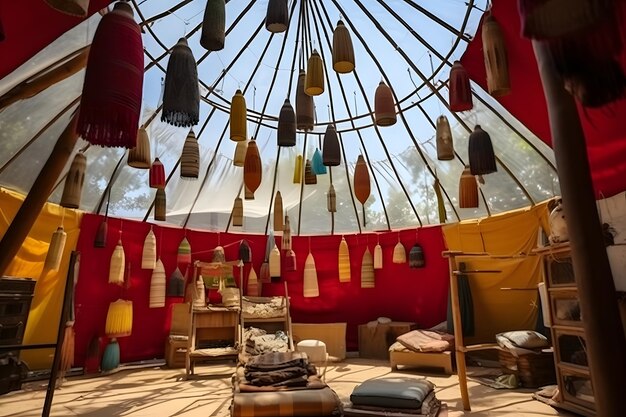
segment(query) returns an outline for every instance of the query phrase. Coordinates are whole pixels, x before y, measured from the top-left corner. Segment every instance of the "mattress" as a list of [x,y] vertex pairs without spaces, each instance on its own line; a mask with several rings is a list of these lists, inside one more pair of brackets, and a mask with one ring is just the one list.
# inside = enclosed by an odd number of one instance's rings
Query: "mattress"
[[335,392],[327,386],[319,389],[306,389],[286,390],[270,392],[238,392],[234,394],[231,409],[231,417],[274,417],[339,416],[343,415],[341,403]]

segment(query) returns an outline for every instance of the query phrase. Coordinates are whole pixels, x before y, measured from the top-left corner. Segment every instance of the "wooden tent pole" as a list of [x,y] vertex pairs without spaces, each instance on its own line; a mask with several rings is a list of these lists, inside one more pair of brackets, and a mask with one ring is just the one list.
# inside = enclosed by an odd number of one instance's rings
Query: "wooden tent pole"
[[76,128],[78,113],[77,111],[59,138],[48,159],[39,174],[25,199],[0,242],[0,274],[4,274],[9,265],[16,255],[47,200],[59,176],[73,152],[78,136]]
[[597,415],[605,417],[623,416],[623,402],[626,397],[626,386],[621,379],[626,373],[626,341],[619,314],[617,296],[603,239],[602,230],[596,206],[588,159],[585,139],[574,99],[564,88],[562,79],[558,75],[547,45],[538,41],[532,41],[547,103],[553,144],[567,225],[570,239],[573,265],[582,315],[596,407]]

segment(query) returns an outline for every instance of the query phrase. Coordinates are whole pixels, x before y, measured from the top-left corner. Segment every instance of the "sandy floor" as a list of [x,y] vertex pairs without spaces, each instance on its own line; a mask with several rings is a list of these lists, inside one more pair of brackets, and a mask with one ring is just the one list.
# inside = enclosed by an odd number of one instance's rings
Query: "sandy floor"
[[[148,368],[121,371],[104,376],[87,378],[83,377],[70,378],[55,392],[51,416],[125,416],[140,417],[183,416],[228,417],[232,391],[230,379],[235,367],[214,364],[197,366],[198,377],[190,380],[184,380],[184,369]],[[472,412],[463,413],[457,377],[426,374],[427,378],[436,384],[437,397],[448,405],[449,417],[465,415],[484,416],[563,416],[567,415],[531,398],[532,390],[496,390],[472,381],[468,381]],[[356,385],[367,379],[400,374],[405,377],[420,378],[424,376],[414,369],[392,373],[386,362],[352,358],[342,362],[328,365],[326,381],[345,403],[349,402],[349,395]],[[45,396],[45,382],[24,384],[22,391],[16,391],[0,396],[0,416],[40,416]]]

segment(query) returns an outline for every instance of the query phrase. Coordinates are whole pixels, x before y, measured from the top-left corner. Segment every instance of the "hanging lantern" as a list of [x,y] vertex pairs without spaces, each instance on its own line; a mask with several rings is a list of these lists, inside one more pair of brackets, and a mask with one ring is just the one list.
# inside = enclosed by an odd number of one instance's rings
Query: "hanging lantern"
[[169,283],[168,283],[166,296],[173,297],[184,297],[185,288],[185,284],[186,280],[182,273],[178,267],[176,268],[170,277]]
[[144,241],[143,249],[142,254],[142,263],[141,268],[150,270],[154,269],[156,262],[156,237],[151,227]]
[[225,37],[225,0],[207,0],[202,26],[202,31],[200,41],[200,45],[209,51],[218,51],[224,49]]
[[383,254],[381,245],[379,243],[375,246],[374,251],[373,269],[382,269],[383,267]]
[[324,73],[323,62],[317,50],[314,50],[308,60],[305,82],[305,93],[311,96],[321,95],[324,91]]
[[277,140],[278,146],[292,147],[296,145],[296,116],[288,98],[284,102],[279,114],[277,132]]
[[164,189],[158,188],[156,193],[154,207],[155,205],[154,212],[154,220],[161,221],[166,221],[166,194]]
[[375,121],[377,126],[390,126],[396,123],[397,119],[393,95],[391,89],[381,80],[375,92]]
[[99,248],[103,248],[106,246],[106,242],[108,227],[106,217],[105,218],[100,224],[96,233],[96,235],[94,241],[94,247]]
[[136,146],[129,150],[127,161],[129,166],[140,169],[150,169],[151,165],[151,152],[149,138],[145,128],[141,127],[137,132]]
[[303,282],[303,296],[306,298],[315,297],[319,297],[319,290],[317,274],[314,257],[310,251],[305,262]]
[[156,157],[150,169],[149,176],[149,184],[151,188],[164,189],[166,180],[165,175],[164,166],[161,162],[158,157]]
[[392,261],[395,264],[401,264],[406,263],[407,259],[406,258],[406,252],[403,244],[399,241],[398,242],[394,248],[393,254]]
[[333,34],[333,47],[332,52],[333,64],[333,68],[336,72],[344,74],[354,71],[355,65],[355,57],[352,43],[349,31],[341,20],[339,20]]
[[187,265],[191,264],[192,260],[191,251],[191,247],[189,242],[186,236],[185,236],[180,243],[177,252],[177,264]]
[[242,227],[243,225],[243,201],[240,197],[236,197],[234,201],[232,212],[232,225],[236,227]]
[[480,125],[476,125],[474,131],[470,134],[468,150],[470,168],[472,175],[483,175],[495,172],[497,171],[495,156],[491,139],[488,133],[483,130]]
[[251,140],[248,145],[244,166],[244,182],[248,190],[254,195],[254,193],[258,188],[262,179],[262,165],[257,145],[255,140]]
[[463,171],[460,179],[459,188],[459,208],[476,208],[479,206],[478,197],[478,188],[475,177],[471,173],[469,166],[466,165]]
[[259,279],[261,283],[270,283],[271,279],[269,267],[269,263],[268,261],[264,261],[261,265],[259,276]]
[[449,80],[449,110],[455,112],[460,112],[473,109],[473,103],[469,77],[465,69],[459,61],[455,61],[450,71]]
[[305,86],[306,74],[304,70],[301,70],[299,74],[296,91],[296,123],[297,129],[308,131],[313,130],[314,126],[314,101],[313,97],[306,94],[304,90]]
[[48,5],[54,9],[63,13],[73,16],[82,17],[86,17],[88,12],[89,4],[89,0],[44,0]]
[[314,174],[319,175],[323,175],[327,173],[327,169],[323,162],[321,152],[317,149],[316,149],[312,158],[311,163],[312,170]]
[[239,142],[247,140],[247,108],[245,98],[241,90],[238,89],[233,97],[231,101],[230,118],[230,139]]
[[283,220],[283,204],[282,197],[280,191],[277,191],[275,196],[274,203],[274,219],[273,223],[274,231],[283,231],[284,227]]
[[361,288],[375,288],[375,280],[373,260],[372,255],[367,247],[363,256],[361,268]]
[[441,115],[437,118],[436,129],[436,138],[437,156],[438,160],[450,160],[454,159],[454,152],[453,139],[449,123],[447,118],[445,115]]
[[218,245],[214,248],[213,253],[212,262],[217,263],[224,263],[226,262],[224,249],[223,247]]
[[158,259],[153,270],[151,279],[149,297],[149,308],[159,308],[165,306],[165,296],[166,278],[164,266],[161,260]]
[[53,233],[47,254],[44,264],[44,270],[49,270],[58,271],[62,260],[63,256],[64,249],[67,238],[67,234],[62,226],[59,226],[55,232]]
[[188,45],[186,38],[182,37],[173,48],[169,59],[165,77],[162,107],[161,121],[179,127],[190,127],[198,124],[199,116],[200,95],[196,62],[192,52]]
[[339,166],[341,162],[341,154],[340,147],[337,134],[335,128],[333,124],[328,124],[326,130],[324,137],[323,145],[322,157],[324,166]]
[[77,209],[80,205],[82,190],[84,182],[86,166],[86,156],[80,152],[75,155],[66,177],[63,191],[60,203],[61,207],[73,208]]
[[304,176],[305,178],[305,184],[308,185],[312,185],[317,184],[317,179],[312,167],[311,161],[307,158],[305,165],[305,172]]
[[369,174],[366,163],[362,155],[359,155],[357,161],[354,174],[354,191],[355,195],[359,201],[362,205],[363,209],[363,222],[365,226],[366,220],[364,205],[370,195],[370,179]]
[[293,250],[289,249],[287,252],[285,262],[285,270],[291,272],[296,271],[297,269],[296,265],[297,261],[295,252]]
[[269,0],[267,9],[265,25],[267,30],[273,33],[278,33],[285,32],[287,29],[289,20],[287,0]]
[[287,251],[292,249],[292,243],[291,230],[289,217],[287,214],[284,219],[284,223],[282,239],[281,247],[283,251],[284,250]]
[[254,267],[251,267],[250,270],[248,277],[247,288],[246,294],[249,296],[259,296],[261,295],[260,286],[259,284],[257,275],[254,269]]
[[327,195],[327,211],[333,213],[337,211],[336,202],[336,193],[333,184],[330,184],[329,189]]
[[245,157],[247,150],[248,142],[249,141],[246,140],[242,141],[238,141],[236,145],[233,161],[233,166],[243,167],[245,162]]
[[116,338],[129,336],[132,334],[133,316],[133,305],[132,301],[119,299],[114,302],[110,303],[108,308],[105,325],[105,332],[108,338]]
[[425,266],[425,262],[423,250],[420,245],[416,243],[411,249],[409,253],[409,268],[421,268]]
[[295,184],[299,184],[301,182],[302,178],[302,172],[303,156],[301,155],[297,155],[295,163],[293,179],[293,183]]
[[248,188],[244,183],[244,199],[247,200],[254,200],[254,195]]
[[250,263],[252,259],[251,253],[251,249],[247,241],[245,239],[241,241],[238,252],[240,260],[245,263]]
[[121,240],[119,240],[113,252],[112,256],[110,260],[110,265],[108,282],[112,284],[123,285],[125,276],[125,255]]
[[338,273],[340,282],[350,282],[351,278],[349,247],[344,237],[343,236],[339,246],[338,263]]
[[281,278],[281,261],[280,252],[277,246],[275,245],[271,252],[269,258],[269,273],[271,278]]
[[186,138],[183,148],[180,165],[181,169],[181,178],[192,179],[197,179],[199,175],[199,160],[200,162],[199,146],[193,130],[190,131]]
[[436,177],[433,185],[435,193],[437,198],[437,202],[439,221],[442,224],[446,222],[447,218],[447,214],[444,203],[440,182]]
[[502,30],[499,24],[491,13],[489,13],[482,24],[482,39],[488,90],[490,94],[496,97],[503,96],[510,93],[507,51]]
[[78,118],[77,133],[90,143],[94,145],[131,148],[135,147],[141,109],[144,72],[144,55],[140,28],[134,19],[131,6],[124,2],[117,2],[111,12],[102,17],[92,42],[86,67]]

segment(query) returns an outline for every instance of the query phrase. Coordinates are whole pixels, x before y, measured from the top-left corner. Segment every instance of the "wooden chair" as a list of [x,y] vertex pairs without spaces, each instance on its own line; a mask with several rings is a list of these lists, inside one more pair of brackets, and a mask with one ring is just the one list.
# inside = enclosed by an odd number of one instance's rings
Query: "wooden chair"
[[190,307],[190,303],[180,303],[172,306],[171,317],[171,326],[169,335],[165,345],[165,357],[168,368],[181,368],[185,366],[185,359],[187,348],[190,323],[190,316],[189,311]]

